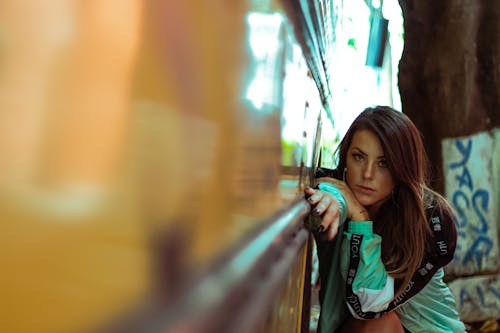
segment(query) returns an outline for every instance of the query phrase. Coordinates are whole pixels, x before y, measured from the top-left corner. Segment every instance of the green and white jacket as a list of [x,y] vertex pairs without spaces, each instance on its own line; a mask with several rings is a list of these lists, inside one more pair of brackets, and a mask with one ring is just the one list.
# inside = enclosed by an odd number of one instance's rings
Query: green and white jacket
[[[412,333],[425,332],[465,332],[464,324],[460,320],[452,294],[443,280],[443,267],[452,260],[455,249],[457,236],[454,221],[450,216],[439,216],[431,204],[427,209],[429,222],[433,231],[433,251],[426,256],[401,295],[396,298],[394,292],[402,281],[395,280],[387,273],[381,258],[381,237],[373,232],[371,221],[346,221],[344,228],[333,241],[322,240],[319,234],[315,235],[318,250],[320,278],[321,283],[320,296],[321,311],[318,333],[332,333],[338,328],[349,314],[358,319],[372,319],[377,318],[391,311],[396,311],[404,327]],[[319,188],[338,197],[336,189],[332,184],[320,183]]]

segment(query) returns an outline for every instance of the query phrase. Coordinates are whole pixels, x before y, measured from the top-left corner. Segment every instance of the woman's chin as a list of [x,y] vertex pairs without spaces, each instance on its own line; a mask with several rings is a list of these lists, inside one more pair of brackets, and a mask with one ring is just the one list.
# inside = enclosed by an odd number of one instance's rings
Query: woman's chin
[[372,205],[377,201],[372,198],[368,196],[362,194],[358,194],[356,193],[355,197],[362,206],[367,207]]

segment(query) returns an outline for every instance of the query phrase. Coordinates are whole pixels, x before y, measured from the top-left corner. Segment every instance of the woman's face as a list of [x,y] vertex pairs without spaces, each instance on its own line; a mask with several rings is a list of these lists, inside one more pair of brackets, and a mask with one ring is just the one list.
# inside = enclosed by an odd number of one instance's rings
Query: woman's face
[[371,216],[375,215],[383,203],[391,196],[391,192],[395,186],[395,182],[388,168],[385,156],[379,139],[373,132],[369,130],[362,129],[355,132],[347,152],[346,161],[347,170],[346,173],[346,181],[359,203],[368,209]]

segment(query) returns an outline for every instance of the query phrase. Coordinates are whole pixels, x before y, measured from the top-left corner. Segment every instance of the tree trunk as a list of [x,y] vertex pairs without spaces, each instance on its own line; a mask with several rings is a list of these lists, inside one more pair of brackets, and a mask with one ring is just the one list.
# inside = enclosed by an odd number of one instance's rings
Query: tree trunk
[[399,84],[402,101],[402,111],[413,120],[422,133],[432,167],[432,186],[442,193],[444,185],[442,165],[441,142],[443,138],[461,136],[488,130],[500,126],[500,3],[496,0],[445,0],[435,1],[399,0],[403,11],[405,34],[405,45],[399,69]]
[[399,0],[403,13],[405,29],[405,45],[399,69],[399,84],[402,101],[402,111],[408,115],[422,132],[432,168],[431,186],[446,196],[454,206],[458,238],[453,261],[445,268],[450,277],[459,277],[449,285],[455,297],[462,321],[473,322],[500,317],[500,299],[498,292],[500,285],[500,255],[498,235],[500,216],[500,81],[500,2],[496,0],[441,0],[437,1]]

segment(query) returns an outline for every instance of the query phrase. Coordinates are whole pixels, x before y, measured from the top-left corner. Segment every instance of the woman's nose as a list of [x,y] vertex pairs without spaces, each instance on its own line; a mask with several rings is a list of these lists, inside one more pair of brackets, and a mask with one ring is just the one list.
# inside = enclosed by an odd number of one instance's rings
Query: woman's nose
[[363,177],[368,179],[372,178],[373,174],[373,164],[371,163],[366,163],[364,167],[363,173]]

